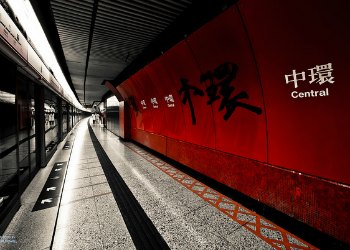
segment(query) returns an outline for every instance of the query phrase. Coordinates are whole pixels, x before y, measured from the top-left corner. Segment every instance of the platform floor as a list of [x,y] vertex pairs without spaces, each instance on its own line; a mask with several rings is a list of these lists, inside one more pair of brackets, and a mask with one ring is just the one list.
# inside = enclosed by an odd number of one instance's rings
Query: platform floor
[[65,141],[60,144],[56,153],[46,168],[41,169],[23,194],[21,200],[22,205],[5,232],[0,243],[0,249],[143,249],[317,249],[311,245],[243,206],[177,169],[131,142],[123,142],[116,136],[97,125],[92,125],[88,119],[83,119],[72,131]]

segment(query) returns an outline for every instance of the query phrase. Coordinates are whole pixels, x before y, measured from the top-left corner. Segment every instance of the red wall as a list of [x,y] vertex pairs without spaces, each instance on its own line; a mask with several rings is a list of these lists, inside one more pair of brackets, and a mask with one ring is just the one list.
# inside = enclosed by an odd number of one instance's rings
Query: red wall
[[[206,175],[269,205],[341,240],[349,242],[350,189],[350,173],[347,154],[350,148],[350,103],[347,96],[350,88],[347,82],[350,36],[348,32],[350,25],[350,3],[341,0],[324,3],[316,1],[243,0],[199,29],[117,87],[118,91],[131,107],[131,138]],[[328,96],[301,98],[291,97],[301,92],[319,91],[327,89]],[[293,81],[293,69],[297,73],[305,72],[304,79],[297,81],[297,88]],[[169,95],[173,96],[173,102],[169,101]]]
[[[348,30],[350,26],[350,4],[339,0],[330,2],[326,1],[274,1],[269,5],[265,1],[247,0],[241,2],[239,6],[251,40],[263,86],[267,114],[269,142],[268,147],[269,163],[302,172],[344,183],[350,184],[350,169],[346,167],[348,163],[348,153],[350,148],[349,111],[350,105],[348,94],[350,88],[348,82],[350,52],[349,48],[350,36]],[[292,82],[287,85],[284,78],[284,74],[292,74],[293,68],[298,72],[305,71],[306,75],[311,74],[309,70],[317,65],[324,65],[332,62],[334,83],[308,83],[311,77],[305,75],[306,81],[299,81],[296,89]],[[294,99],[289,95],[294,90],[301,91],[320,90],[329,88],[329,96],[325,97]]]

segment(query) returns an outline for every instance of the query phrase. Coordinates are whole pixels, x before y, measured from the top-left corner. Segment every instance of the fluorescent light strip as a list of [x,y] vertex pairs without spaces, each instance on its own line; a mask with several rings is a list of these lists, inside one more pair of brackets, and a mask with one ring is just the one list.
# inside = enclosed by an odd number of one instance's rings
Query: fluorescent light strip
[[62,87],[67,95],[72,98],[73,104],[78,108],[87,111],[79,102],[75,96],[66,79],[65,78],[52,49],[40,24],[31,5],[29,0],[11,0],[7,2],[10,5],[22,26],[26,32],[28,37],[33,43],[47,65],[49,65],[59,83]]

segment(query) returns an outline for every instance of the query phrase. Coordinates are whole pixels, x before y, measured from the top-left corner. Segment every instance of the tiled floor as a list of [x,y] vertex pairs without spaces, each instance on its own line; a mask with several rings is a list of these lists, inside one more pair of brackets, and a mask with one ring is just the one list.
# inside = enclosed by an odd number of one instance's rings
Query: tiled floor
[[[114,166],[127,185],[150,220],[171,249],[315,249],[310,245],[304,242],[237,203],[209,188],[131,143],[123,143],[114,135],[102,129],[98,126],[93,126],[94,132]],[[38,196],[50,170],[50,166],[41,170],[22,197],[25,202],[11,223],[4,235],[15,235],[17,244],[0,245],[6,249],[48,249],[51,245],[53,249],[135,249],[135,245],[118,206],[97,155],[88,131],[87,120],[83,120],[75,130],[75,138],[73,148],[70,155],[60,206],[33,212],[31,210]],[[257,224],[257,222],[266,223],[265,227]],[[38,189],[37,194],[32,190]],[[288,239],[279,239],[284,237]]]
[[85,122],[79,128],[77,138],[74,143],[62,196],[61,205],[58,216],[56,231],[54,238],[53,249],[133,249],[133,244],[113,196],[110,188],[93,146]]

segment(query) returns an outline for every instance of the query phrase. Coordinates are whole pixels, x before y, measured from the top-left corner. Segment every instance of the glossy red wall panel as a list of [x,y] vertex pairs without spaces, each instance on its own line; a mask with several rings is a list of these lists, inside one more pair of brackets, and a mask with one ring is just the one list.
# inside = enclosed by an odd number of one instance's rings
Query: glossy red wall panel
[[[209,73],[213,75],[215,84],[217,87],[217,100],[212,103],[212,111],[214,115],[216,139],[216,149],[237,155],[261,161],[266,162],[267,147],[266,136],[266,127],[263,102],[261,88],[253,55],[249,45],[249,41],[245,33],[243,25],[236,7],[231,8],[198,30],[188,38],[188,42],[193,54],[201,69],[203,76]],[[226,86],[221,83],[220,77],[215,77],[216,72],[224,71],[224,63],[232,65],[227,70],[236,71],[236,74]],[[226,112],[238,103],[242,103],[249,106],[249,108],[238,105],[235,110],[227,120],[223,119]],[[210,80],[205,80],[205,87],[210,88]],[[247,94],[246,98],[237,98],[244,93]],[[220,105],[225,102],[226,107],[220,110]],[[225,74],[224,80],[230,78],[229,74]],[[222,90],[225,94],[219,94]],[[209,100],[208,94],[205,100]]]
[[[164,134],[171,138],[183,140],[186,138],[186,128],[184,120],[180,97],[177,93],[173,83],[170,78],[164,66],[162,58],[159,58],[154,61],[145,67],[145,71],[157,90],[158,90],[160,102],[164,104],[165,120],[163,121],[163,125],[166,129],[166,133]],[[174,99],[172,103],[168,98],[168,102],[165,100],[170,96]]]
[[162,57],[162,61],[169,75],[169,80],[163,85],[166,89],[170,89],[178,96],[181,101],[177,104],[182,107],[183,113],[183,118],[185,122],[186,138],[180,138],[180,139],[199,145],[215,148],[215,130],[213,120],[213,116],[211,108],[207,104],[207,99],[203,87],[200,83],[200,76],[201,74],[185,41],[183,41],[165,53]]
[[140,125],[137,126],[137,128],[141,128],[146,131],[150,132],[154,132],[153,123],[153,117],[156,117],[153,113],[153,109],[150,101],[152,97],[152,93],[148,87],[148,86],[147,82],[143,79],[142,80],[141,71],[136,74],[130,78],[132,82],[133,90],[133,95],[135,98],[136,105],[138,105],[137,121]]
[[167,142],[166,137],[158,134],[152,133],[134,128],[131,132],[132,136],[132,139],[160,153],[165,155],[167,146],[166,147]]
[[[152,120],[148,121],[152,123],[152,130],[148,131],[163,135],[167,135],[167,128],[165,125],[165,116],[164,111],[165,113],[166,105],[163,96],[159,92],[159,86],[154,84],[144,69],[141,69],[138,73],[134,75],[133,80],[137,82],[137,86],[141,89],[144,95],[143,100],[147,107],[145,114],[147,112],[152,116],[147,118]],[[143,118],[145,124],[149,122]]]
[[[144,95],[141,89],[139,89],[132,77],[127,80],[127,83],[123,86],[129,97],[128,98],[129,103],[133,108],[135,119],[135,128],[142,129],[140,130],[145,130],[145,128],[149,130],[152,126],[151,120],[147,119],[149,118],[149,115],[146,108],[145,110],[140,102],[144,99]],[[145,123],[146,120],[149,123]]]
[[[253,46],[262,82],[266,106],[269,142],[268,147],[269,163],[297,171],[349,184],[350,180],[350,173],[348,155],[350,147],[350,118],[349,114],[350,106],[348,94],[350,89],[348,81],[350,50],[349,51],[350,37],[348,30],[350,26],[350,3],[346,1],[274,1],[245,0],[238,3]],[[328,89],[328,96],[323,96],[303,98],[294,98],[290,95],[302,92],[319,91]],[[322,76],[327,77],[325,82],[320,81]]]
[[[350,184],[347,154],[350,148],[350,126],[348,93],[350,89],[347,79],[350,37],[347,29],[350,25],[350,2],[337,0],[330,3],[315,1],[240,0],[238,5],[231,7],[142,69],[117,88],[125,99],[135,107],[131,110],[133,139],[197,171],[295,218],[319,230],[349,243],[348,235],[349,229],[349,186],[340,183]],[[292,98],[300,93],[325,90],[326,96],[302,98]],[[150,103],[149,98],[156,98],[160,109],[142,110],[142,99]],[[244,98],[233,99],[238,93],[247,92]],[[224,115],[240,102],[229,117]],[[252,111],[251,106],[261,109],[261,113]],[[189,102],[190,96],[193,109],[192,114]],[[168,102],[170,94],[174,101]],[[226,102],[220,107],[224,97]],[[306,79],[298,80],[302,75]],[[187,93],[183,87],[189,87]],[[335,199],[337,204],[332,206]]]

